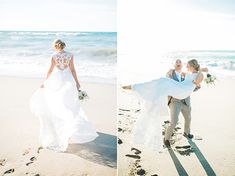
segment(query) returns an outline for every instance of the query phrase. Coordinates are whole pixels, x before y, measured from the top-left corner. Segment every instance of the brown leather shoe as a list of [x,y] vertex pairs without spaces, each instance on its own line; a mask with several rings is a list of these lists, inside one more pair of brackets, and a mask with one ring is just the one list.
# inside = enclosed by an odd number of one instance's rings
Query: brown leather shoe
[[192,139],[194,136],[192,134],[188,134],[184,133],[183,136],[185,136],[187,138]]
[[165,137],[164,139],[164,143],[165,147],[170,148],[171,146],[170,141],[169,140],[165,140]]

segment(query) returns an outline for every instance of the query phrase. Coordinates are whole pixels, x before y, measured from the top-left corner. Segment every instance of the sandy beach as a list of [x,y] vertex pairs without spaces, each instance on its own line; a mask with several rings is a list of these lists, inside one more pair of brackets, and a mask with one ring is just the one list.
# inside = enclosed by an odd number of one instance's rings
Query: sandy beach
[[82,106],[89,119],[96,128],[100,136],[94,141],[84,144],[70,144],[66,152],[64,153],[58,153],[45,149],[39,149],[40,144],[38,139],[39,129],[39,120],[30,112],[29,105],[29,100],[34,91],[40,86],[42,79],[24,78],[1,76],[0,78],[1,86],[0,99],[1,97],[0,122],[0,139],[1,143],[0,148],[0,175],[3,175],[7,171],[12,174],[5,174],[8,175],[17,175],[58,176],[111,176],[116,175],[117,166],[116,161],[116,154],[117,150],[116,145],[116,85],[109,84],[87,83],[81,82],[82,89],[88,92],[90,99],[82,104]]
[[[132,93],[118,89],[118,139],[118,170],[119,176],[145,175],[150,176],[175,176],[179,175],[202,176],[210,175],[227,176],[235,175],[235,127],[234,129],[235,117],[234,101],[235,95],[235,80],[227,78],[218,80],[215,85],[208,86],[204,85],[199,91],[194,93],[191,97],[192,109],[192,122],[191,130],[195,137],[193,140],[188,140],[182,136],[184,119],[181,114],[180,120],[174,135],[175,143],[170,150],[165,149],[160,153],[149,150],[148,148],[141,145],[132,144],[132,129],[140,112],[138,101]],[[167,125],[169,119],[162,119],[163,126]]]

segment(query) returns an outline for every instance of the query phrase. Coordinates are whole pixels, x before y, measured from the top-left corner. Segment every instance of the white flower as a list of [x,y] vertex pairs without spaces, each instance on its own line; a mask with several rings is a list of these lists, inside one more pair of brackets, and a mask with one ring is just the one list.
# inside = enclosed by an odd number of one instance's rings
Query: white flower
[[81,90],[78,90],[78,99],[80,100],[84,100],[89,98],[86,92]]
[[215,84],[216,77],[208,73],[206,76],[206,78],[204,80],[206,84]]

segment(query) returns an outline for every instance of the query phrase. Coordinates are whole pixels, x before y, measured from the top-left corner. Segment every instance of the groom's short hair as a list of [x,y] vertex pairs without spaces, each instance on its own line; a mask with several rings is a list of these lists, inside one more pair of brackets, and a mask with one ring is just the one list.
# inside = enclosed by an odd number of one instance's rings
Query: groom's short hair
[[178,61],[182,63],[181,59],[176,59],[175,63],[179,62]]

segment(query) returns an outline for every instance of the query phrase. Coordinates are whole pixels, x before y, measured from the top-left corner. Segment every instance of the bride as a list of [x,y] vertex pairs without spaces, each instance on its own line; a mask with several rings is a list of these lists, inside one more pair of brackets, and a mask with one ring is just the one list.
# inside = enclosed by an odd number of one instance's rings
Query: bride
[[77,77],[76,72],[74,65],[74,59],[72,54],[64,50],[65,46],[66,46],[64,42],[58,39],[53,42],[53,44],[55,51],[51,57],[51,65],[47,74],[46,78],[44,82],[33,94],[30,99],[30,109],[33,114],[39,118],[40,122],[40,141],[43,147],[56,151],[61,152],[66,151],[68,144],[70,138],[76,143],[85,143],[94,140],[98,135],[94,127],[88,120],[83,110],[80,105],[78,97],[78,90],[80,89],[80,85]]
[[132,85],[124,86],[121,88],[129,90],[133,90],[140,99],[142,107],[141,110],[141,114],[136,123],[133,134],[133,143],[139,143],[144,144],[150,148],[157,151],[161,150],[163,145],[162,136],[162,130],[161,126],[162,122],[162,117],[168,115],[168,108],[167,104],[168,96],[171,96],[178,99],[184,99],[188,97],[192,93],[196,86],[200,86],[200,84],[204,78],[197,60],[194,59],[187,62],[189,63],[187,65],[188,72],[185,77],[185,81],[179,82],[169,78],[162,78],[154,80],[148,82],[140,83]]

